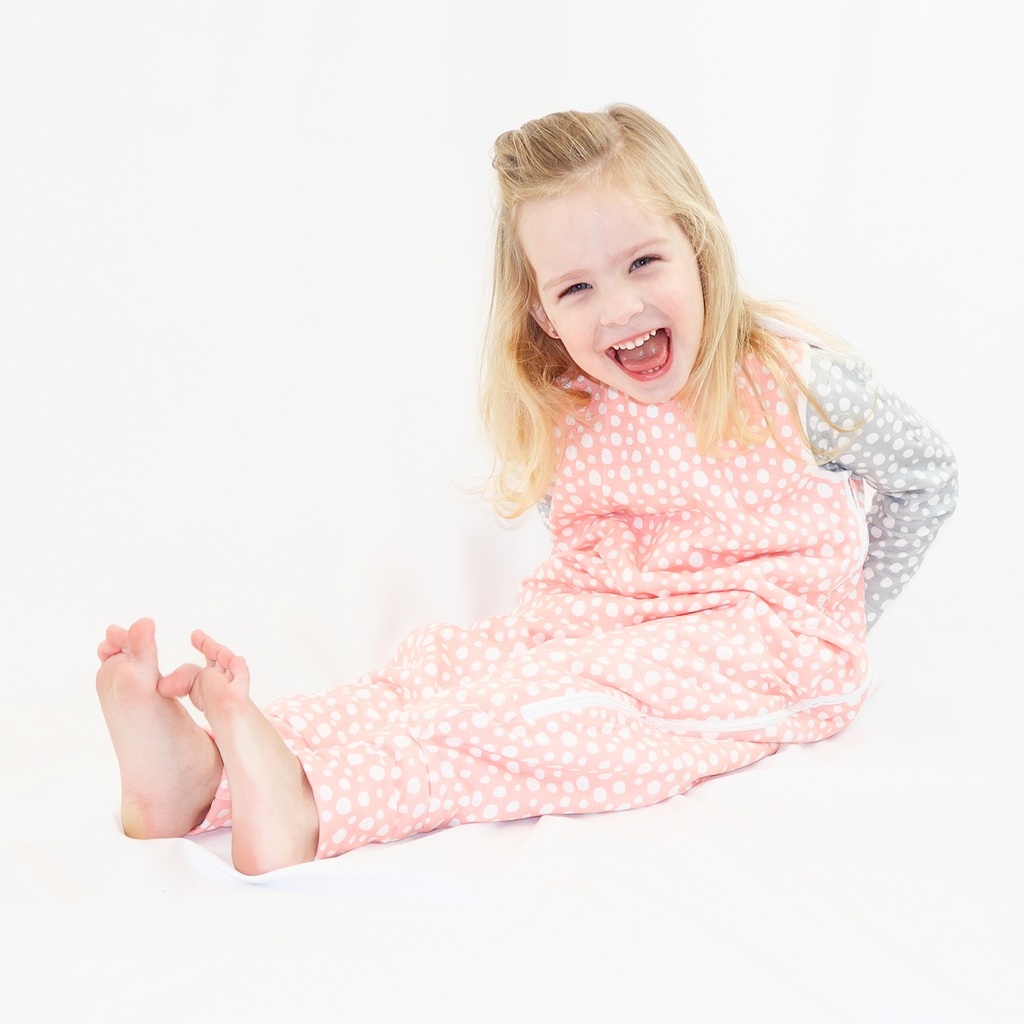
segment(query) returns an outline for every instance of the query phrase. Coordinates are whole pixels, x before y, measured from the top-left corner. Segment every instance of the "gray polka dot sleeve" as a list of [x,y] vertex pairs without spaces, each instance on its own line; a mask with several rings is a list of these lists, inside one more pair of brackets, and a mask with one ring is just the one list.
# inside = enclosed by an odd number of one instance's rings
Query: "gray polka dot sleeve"
[[812,444],[827,451],[844,449],[822,468],[837,472],[848,470],[871,486],[875,494],[867,519],[869,543],[865,567],[866,626],[870,629],[915,573],[944,520],[953,512],[958,491],[955,458],[939,433],[902,399],[874,381],[866,364],[858,355],[830,353],[812,346],[807,384],[828,416],[838,427],[853,428],[864,419],[863,426],[849,434],[831,426],[807,403],[805,427]]

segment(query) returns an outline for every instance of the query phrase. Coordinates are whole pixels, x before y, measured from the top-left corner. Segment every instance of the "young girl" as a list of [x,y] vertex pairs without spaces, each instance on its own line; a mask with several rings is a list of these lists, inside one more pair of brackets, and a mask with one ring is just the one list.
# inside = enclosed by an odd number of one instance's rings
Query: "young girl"
[[[664,127],[634,107],[616,106],[601,114],[557,113],[500,136],[495,147],[500,196],[485,414],[498,454],[494,502],[509,517],[540,504],[552,531],[552,556],[523,582],[514,612],[463,627],[433,623],[409,635],[388,664],[351,685],[278,701],[260,711],[249,698],[246,662],[198,630],[192,640],[207,662],[159,675],[152,621],[108,629],[96,683],[121,767],[123,829],[134,837],[180,836],[231,825],[233,862],[240,872],[256,873],[460,823],[632,808],[657,802],[777,751],[781,744],[828,738],[853,720],[869,686],[865,633],[915,571],[956,496],[953,457],[939,435],[899,398],[873,382],[860,359],[831,352],[740,291],[729,242],[707,187],[684,151]],[[207,715],[209,733],[195,724],[177,698],[187,695]],[[864,483],[877,493],[867,513]]]

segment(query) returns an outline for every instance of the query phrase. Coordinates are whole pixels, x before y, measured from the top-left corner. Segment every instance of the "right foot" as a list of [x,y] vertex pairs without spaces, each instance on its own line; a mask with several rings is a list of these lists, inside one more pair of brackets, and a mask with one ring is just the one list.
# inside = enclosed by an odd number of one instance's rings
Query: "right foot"
[[315,859],[320,826],[314,798],[300,762],[285,745],[284,740],[248,696],[249,676],[245,661],[198,630],[192,636],[193,645],[206,656],[208,666],[198,674],[190,689],[190,699],[203,711],[212,728],[225,768],[231,792],[232,860],[236,870],[244,874],[254,875]]
[[172,693],[188,689],[188,677],[200,672],[199,666],[183,666],[167,677],[159,677],[153,620],[141,619],[127,630],[112,624],[97,651],[102,663],[97,676],[97,690],[120,767],[122,790],[122,825],[126,835],[135,838],[162,838],[183,836],[203,820],[221,778],[222,764],[218,749],[208,734],[198,725]]

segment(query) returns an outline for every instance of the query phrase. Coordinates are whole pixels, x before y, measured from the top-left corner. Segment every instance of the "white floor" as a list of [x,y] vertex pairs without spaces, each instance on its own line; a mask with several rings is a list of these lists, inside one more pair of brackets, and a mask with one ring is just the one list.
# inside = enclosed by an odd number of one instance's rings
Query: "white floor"
[[[4,913],[2,1001],[19,1021],[276,1020],[296,1012],[340,1020],[612,1022],[666,1013],[670,1019],[930,1022],[1019,1020],[1022,888],[1019,813],[1024,793],[1014,742],[1021,709],[1019,688],[972,671],[968,660],[925,655],[914,671],[902,666],[891,636],[879,638],[877,664],[883,683],[850,729],[827,743],[786,749],[772,759],[651,808],[623,813],[469,826],[247,880],[228,867],[228,835],[140,843],[122,837],[113,818],[117,776],[96,715],[81,699],[33,723],[31,700],[15,716],[31,739],[3,759],[9,831],[3,847]],[[54,687],[45,654],[11,659],[16,670]],[[927,610],[930,595],[922,590],[905,601]]]

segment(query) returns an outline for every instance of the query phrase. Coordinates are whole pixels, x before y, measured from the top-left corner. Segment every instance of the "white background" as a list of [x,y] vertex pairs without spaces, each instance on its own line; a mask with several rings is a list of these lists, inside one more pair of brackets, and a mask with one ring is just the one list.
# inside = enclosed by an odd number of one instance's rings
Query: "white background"
[[[40,890],[77,900],[76,863],[97,864],[96,821],[106,829],[117,800],[117,772],[93,692],[94,650],[108,622],[154,616],[165,670],[190,657],[187,634],[198,625],[248,657],[257,700],[346,681],[384,660],[407,630],[430,619],[465,622],[512,607],[517,582],[547,551],[539,522],[505,530],[469,489],[489,467],[473,405],[488,287],[492,141],[501,132],[554,110],[634,102],[667,123],[700,166],[731,230],[746,284],[755,294],[797,300],[871,358],[878,375],[941,429],[961,460],[962,505],[918,577],[871,638],[882,689],[872,711],[890,761],[920,772],[922,790],[939,803],[955,784],[960,803],[860,808],[877,846],[889,835],[909,871],[933,863],[932,895],[965,890],[982,900],[954,926],[924,917],[931,895],[890,914],[906,924],[906,946],[924,942],[938,979],[963,962],[964,921],[991,939],[954,986],[966,1006],[983,993],[996,1020],[1018,949],[999,931],[1013,917],[1002,900],[1019,868],[1021,477],[1018,469],[1022,204],[1020,7],[1008,2],[873,0],[497,2],[6,2],[0,14],[0,634],[4,649],[2,762],[10,867],[26,911]],[[797,870],[823,873],[830,852],[809,850]]]

